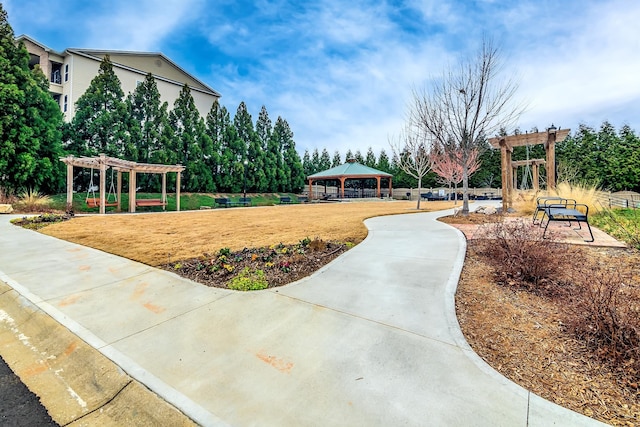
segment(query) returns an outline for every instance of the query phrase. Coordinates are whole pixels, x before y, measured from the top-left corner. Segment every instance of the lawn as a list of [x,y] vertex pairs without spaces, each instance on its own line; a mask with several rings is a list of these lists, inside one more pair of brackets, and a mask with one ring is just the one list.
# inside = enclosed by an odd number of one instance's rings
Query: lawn
[[[415,201],[377,201],[370,202],[301,204],[291,205],[175,212],[140,214],[117,214],[80,216],[68,221],[51,225],[41,230],[45,234],[88,246],[154,266],[214,253],[223,248],[235,250],[268,246],[279,243],[294,244],[307,237],[331,241],[359,243],[367,236],[367,229],[362,222],[368,218],[383,215],[417,213]],[[453,208],[453,202],[423,202],[421,206],[421,212]]]

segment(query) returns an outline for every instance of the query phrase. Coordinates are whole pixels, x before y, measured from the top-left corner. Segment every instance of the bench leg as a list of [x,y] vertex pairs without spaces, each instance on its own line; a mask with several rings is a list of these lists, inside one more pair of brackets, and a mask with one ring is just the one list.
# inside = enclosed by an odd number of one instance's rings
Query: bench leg
[[588,220],[584,221],[586,222],[591,239],[589,240],[583,240],[586,242],[592,242],[594,241],[594,237],[592,233],[592,231],[588,222]]

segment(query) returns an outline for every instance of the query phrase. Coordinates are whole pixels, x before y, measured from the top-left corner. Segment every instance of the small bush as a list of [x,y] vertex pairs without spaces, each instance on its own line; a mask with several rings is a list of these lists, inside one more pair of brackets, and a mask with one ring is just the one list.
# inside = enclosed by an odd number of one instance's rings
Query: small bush
[[591,218],[591,222],[600,229],[616,238],[624,241],[637,249],[640,249],[640,210],[632,209],[604,209],[600,212]]
[[48,225],[68,220],[71,217],[67,215],[54,214],[50,213],[46,213],[38,216],[24,217],[12,220],[11,221],[12,224],[20,226],[27,229],[36,230],[43,228]]
[[572,331],[591,348],[595,350],[595,354],[613,366],[624,366],[632,368],[640,380],[640,292],[628,285],[617,271],[600,268],[577,274],[577,295],[569,302],[569,317],[567,324]]
[[563,270],[570,256],[568,245],[557,242],[552,239],[543,239],[540,229],[532,225],[530,220],[519,219],[514,221],[503,221],[490,225],[486,230],[486,237],[482,245],[482,253],[494,268],[498,283],[524,288],[536,292],[541,292],[554,294],[560,291],[558,287],[563,281]]
[[265,277],[264,271],[258,269],[258,270],[251,271],[248,267],[245,267],[237,276],[230,280],[227,286],[230,289],[242,291],[260,290],[268,288],[268,283]]

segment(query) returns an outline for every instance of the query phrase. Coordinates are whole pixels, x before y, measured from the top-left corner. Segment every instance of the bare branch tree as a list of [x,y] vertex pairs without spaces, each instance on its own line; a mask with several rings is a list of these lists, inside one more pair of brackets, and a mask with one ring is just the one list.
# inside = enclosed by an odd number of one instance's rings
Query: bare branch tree
[[432,144],[428,134],[418,127],[408,125],[395,141],[390,139],[389,143],[394,156],[398,158],[398,166],[406,173],[418,180],[418,192],[417,205],[416,209],[420,209],[420,203],[421,199],[420,194],[422,186],[422,178],[431,170],[431,160],[430,155]]
[[410,120],[413,126],[419,128],[431,138],[463,168],[463,206],[462,213],[466,215],[469,211],[468,198],[468,186],[470,157],[474,150],[482,151],[485,147],[483,143],[487,135],[496,133],[499,129],[512,127],[524,109],[521,105],[514,105],[513,100],[518,86],[512,79],[501,81],[497,79],[501,66],[499,51],[490,40],[485,39],[477,56],[445,71],[440,79],[433,80],[432,84],[420,91],[414,90],[413,103],[410,108]]

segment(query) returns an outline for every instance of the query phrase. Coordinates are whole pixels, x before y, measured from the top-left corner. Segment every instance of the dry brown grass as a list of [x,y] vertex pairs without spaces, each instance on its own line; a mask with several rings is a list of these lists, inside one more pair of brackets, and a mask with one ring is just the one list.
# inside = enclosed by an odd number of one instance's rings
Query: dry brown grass
[[[363,223],[365,219],[376,216],[417,212],[415,208],[415,202],[396,201],[392,202],[373,202],[314,204],[264,207],[133,215],[96,215],[81,217],[46,227],[41,231],[45,234],[95,248],[154,266],[200,256],[204,253],[214,253],[225,247],[235,250],[246,248],[267,246],[278,243],[293,244],[306,237],[318,237],[325,241],[360,242],[367,236],[367,230]],[[430,202],[421,204],[421,212],[452,208],[454,202]]]
[[562,182],[557,185],[556,190],[546,191],[540,191],[536,192],[532,190],[523,191],[519,190],[515,192],[513,203],[513,208],[523,216],[532,215],[536,207],[536,201],[538,197],[547,196],[561,197],[575,200],[580,204],[586,204],[589,208],[589,214],[597,213],[601,208],[597,201],[597,195],[598,189],[593,186],[585,186],[578,184],[571,184],[567,182]]

